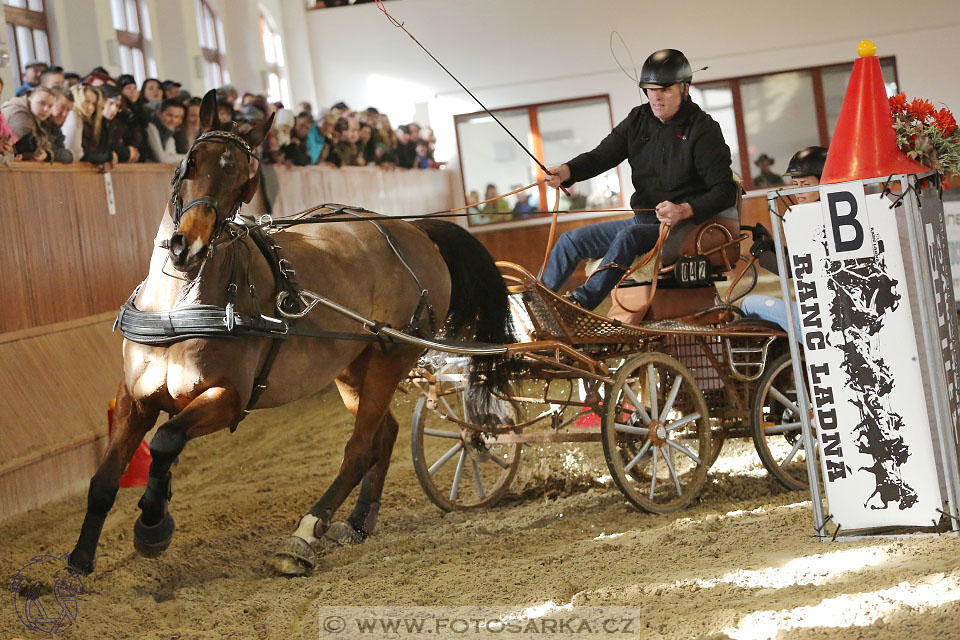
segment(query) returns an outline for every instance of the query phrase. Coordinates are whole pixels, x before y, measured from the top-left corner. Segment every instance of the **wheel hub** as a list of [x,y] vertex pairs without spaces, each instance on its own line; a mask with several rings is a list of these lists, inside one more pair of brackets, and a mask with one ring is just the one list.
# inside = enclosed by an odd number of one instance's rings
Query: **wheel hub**
[[661,446],[667,439],[668,433],[663,423],[658,420],[654,420],[647,426],[649,430],[648,438],[654,446]]

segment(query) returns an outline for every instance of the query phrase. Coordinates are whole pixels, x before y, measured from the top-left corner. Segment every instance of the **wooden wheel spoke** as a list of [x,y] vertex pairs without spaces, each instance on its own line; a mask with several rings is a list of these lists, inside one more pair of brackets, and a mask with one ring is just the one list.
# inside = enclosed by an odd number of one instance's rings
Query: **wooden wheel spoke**
[[648,440],[641,448],[634,458],[632,458],[630,462],[624,466],[625,471],[629,472],[641,459],[647,451],[651,446],[651,442]]
[[477,490],[478,498],[483,499],[486,497],[481,478],[480,471],[477,461],[471,458],[471,463],[473,472],[474,480]]
[[458,432],[454,432],[435,429],[425,428],[423,431],[425,435],[427,435],[441,438],[456,439],[460,439],[462,435]]
[[669,449],[660,453],[662,453],[664,460],[673,479],[677,490],[678,496],[682,496],[683,494],[679,479],[672,461],[672,454]]
[[615,424],[615,429],[619,432],[627,433],[636,435],[645,436],[649,435],[649,429],[645,427],[640,427],[618,423]]
[[702,416],[698,413],[694,413],[679,419],[666,425],[665,426],[666,431],[670,432],[688,424],[697,420]]
[[656,375],[653,363],[647,365],[647,392],[650,398],[651,406],[651,415],[653,419],[659,419],[658,406],[658,389],[656,383]]
[[774,424],[764,427],[764,435],[776,435],[799,431],[801,427],[801,422],[797,421],[797,422],[784,423],[780,424]]
[[664,404],[662,415],[666,417],[672,409],[683,380],[680,376],[677,376],[672,386],[668,396]]
[[781,464],[781,466],[785,466],[789,464],[798,451],[802,448],[803,442],[803,438],[801,437],[796,440],[790,452]]
[[450,492],[449,499],[451,501],[455,501],[457,496],[460,481],[467,454],[465,450],[462,450],[456,468]]
[[433,475],[436,471],[453,457],[456,453],[462,449],[463,445],[461,442],[458,442],[440,457],[428,470],[430,475]]
[[683,445],[669,439],[665,441],[667,445],[682,453],[687,456],[697,464],[699,465],[700,461],[699,457]]
[[768,394],[784,406],[792,411],[794,416],[800,416],[801,414],[800,410],[797,404],[792,401],[775,387],[771,385]]
[[655,490],[657,478],[657,462],[658,458],[657,454],[658,450],[658,447],[653,447],[652,450],[653,460],[651,478],[649,497],[652,501],[654,498]]
[[626,383],[623,388],[623,390],[632,404],[634,405],[634,410],[638,412],[645,424],[649,424],[652,420],[639,398],[631,388]]

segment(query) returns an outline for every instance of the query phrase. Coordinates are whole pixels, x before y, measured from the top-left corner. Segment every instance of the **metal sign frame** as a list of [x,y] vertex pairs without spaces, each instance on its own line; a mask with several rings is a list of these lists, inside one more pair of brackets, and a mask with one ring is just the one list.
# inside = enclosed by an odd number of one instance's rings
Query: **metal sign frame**
[[[906,218],[910,251],[903,259],[909,261],[913,269],[915,293],[919,310],[917,314],[922,331],[922,340],[918,340],[918,347],[922,345],[926,376],[930,384],[932,412],[942,473],[941,482],[946,489],[947,511],[953,533],[960,533],[960,501],[960,470],[958,466],[957,450],[944,373],[944,363],[940,346],[934,300],[933,279],[920,214],[919,184],[922,179],[935,175],[934,170],[923,174],[891,176],[887,178],[874,178],[859,181],[862,185],[899,183]],[[767,195],[782,296],[785,301],[792,300],[783,235],[782,218],[776,203],[793,204],[784,197],[804,193],[819,192],[819,186],[772,190]],[[838,530],[829,535],[825,530],[829,517],[824,515],[819,464],[816,455],[807,454],[806,461],[814,520],[815,536],[820,540],[837,540]],[[798,336],[793,304],[785,304],[788,339],[795,380],[806,380],[806,373],[802,368],[799,347],[802,336]],[[807,452],[816,452],[819,444],[813,433],[811,422],[811,404],[806,392],[806,385],[798,385],[802,438]],[[895,537],[931,535],[924,533],[891,535]],[[865,537],[860,535],[839,537],[845,541]]]

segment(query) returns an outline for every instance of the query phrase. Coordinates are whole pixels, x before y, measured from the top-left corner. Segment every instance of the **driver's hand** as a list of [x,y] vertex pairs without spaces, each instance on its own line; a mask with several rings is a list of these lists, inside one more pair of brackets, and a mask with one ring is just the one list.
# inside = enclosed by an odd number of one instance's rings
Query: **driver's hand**
[[692,208],[686,203],[676,204],[669,201],[665,201],[658,204],[655,209],[656,215],[660,222],[672,226],[685,219],[692,218],[693,216]]
[[545,176],[545,180],[547,187],[556,188],[560,187],[562,183],[570,179],[571,175],[568,165],[563,164],[558,166],[548,168],[548,175]]

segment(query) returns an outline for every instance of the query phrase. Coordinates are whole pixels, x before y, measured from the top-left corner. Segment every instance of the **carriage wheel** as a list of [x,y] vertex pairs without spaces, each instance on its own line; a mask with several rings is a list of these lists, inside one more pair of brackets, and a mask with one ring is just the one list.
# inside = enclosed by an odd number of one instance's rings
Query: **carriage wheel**
[[[503,496],[519,468],[521,444],[488,444],[482,432],[461,426],[445,416],[464,422],[464,403],[461,382],[454,380],[439,383],[439,404],[434,408],[428,396],[421,396],[415,408],[412,425],[412,451],[414,468],[420,485],[432,502],[445,511],[463,510],[491,506]],[[441,371],[440,376],[455,378],[465,374],[453,373],[445,374]]]
[[753,438],[757,451],[764,466],[778,481],[790,490],[804,490],[809,488],[806,463],[806,454],[801,431],[800,412],[790,353],[788,352],[773,360],[758,383],[752,410]]
[[711,435],[709,414],[702,394],[689,370],[673,358],[661,353],[645,353],[631,357],[620,368],[605,403],[602,438],[605,457],[612,476],[623,493],[634,505],[653,513],[668,513],[687,506],[696,499],[706,480],[711,450]]

